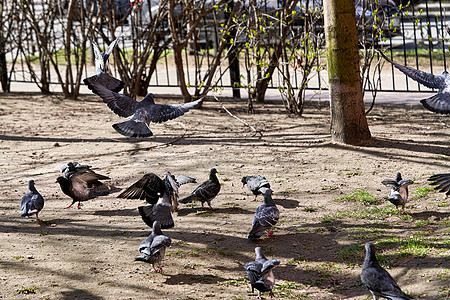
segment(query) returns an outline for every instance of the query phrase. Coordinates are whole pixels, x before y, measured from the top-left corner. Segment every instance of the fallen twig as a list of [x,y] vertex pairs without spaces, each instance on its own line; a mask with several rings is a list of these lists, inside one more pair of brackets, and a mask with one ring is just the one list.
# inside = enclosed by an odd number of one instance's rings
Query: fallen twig
[[[224,109],[229,115],[242,123],[247,127],[251,129],[254,133],[252,136],[256,136],[258,134],[260,135],[259,138],[262,138],[263,135],[261,131],[259,130],[258,130],[243,120],[233,114],[223,105],[221,105],[222,109]],[[213,97],[217,100],[215,101],[221,102],[216,96]]]

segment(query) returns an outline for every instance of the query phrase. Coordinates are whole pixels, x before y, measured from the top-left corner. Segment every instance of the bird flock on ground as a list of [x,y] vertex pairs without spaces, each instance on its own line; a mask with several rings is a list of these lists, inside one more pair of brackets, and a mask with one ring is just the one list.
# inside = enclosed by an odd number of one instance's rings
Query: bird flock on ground
[[[163,233],[161,229],[168,229],[175,226],[172,213],[178,211],[179,202],[184,204],[199,200],[203,210],[205,202],[213,212],[211,202],[219,193],[221,188],[216,169],[212,168],[207,179],[186,196],[180,199],[178,189],[184,184],[197,183],[196,179],[185,175],[173,175],[168,171],[162,179],[154,173],[147,173],[117,196],[119,198],[144,200],[149,204],[137,207],[144,223],[152,228],[151,234],[140,243],[138,250],[140,254],[135,260],[151,264],[155,272],[162,272],[162,263],[166,248],[171,246],[171,239]],[[106,103],[113,112],[122,117],[134,116],[129,120],[112,126],[115,130],[126,137],[147,137],[153,135],[148,125],[152,122],[162,122],[179,117],[197,105],[201,100],[185,104],[158,105],[154,103],[153,94],[148,94],[140,103],[119,93],[125,83],[109,74],[108,59],[121,36],[110,44],[104,54],[92,39],[95,57],[96,74],[84,80],[85,84]],[[108,195],[117,189],[101,182],[111,178],[93,171],[91,166],[69,161],[59,171],[64,174],[56,179],[63,193],[71,198],[72,202],[67,208],[78,202],[77,209],[81,208],[81,202],[101,196]],[[273,192],[268,180],[262,175],[243,176],[241,182],[253,193],[255,202],[258,195],[263,195],[263,202],[256,209],[248,239],[253,242],[259,240],[266,231],[268,238],[274,234],[270,229],[278,223],[280,213],[272,196]],[[366,254],[362,267],[361,278],[362,285],[368,289],[375,300],[381,297],[388,299],[414,299],[403,292],[388,272],[380,266],[376,257],[374,244],[368,242],[365,246]],[[391,62],[394,66],[411,78],[429,87],[440,89],[437,95],[421,101],[426,108],[439,113],[450,113],[450,95],[447,88],[448,73],[436,76],[394,63],[383,54],[384,58]],[[255,247],[255,260],[245,263],[245,269],[253,292],[258,291],[257,297],[261,299],[261,293],[266,292],[272,297],[275,281],[274,268],[281,264],[279,259],[266,259],[261,247]],[[408,200],[408,186],[414,184],[412,180],[403,179],[399,171],[393,179],[384,179],[381,183],[391,189],[387,200],[391,202],[405,214],[405,206]],[[44,198],[36,189],[34,180],[29,180],[28,189],[21,202],[22,217],[29,217],[35,214],[36,220],[40,221],[38,215],[44,206]],[[433,175],[427,180],[440,192],[450,195],[450,173]]]

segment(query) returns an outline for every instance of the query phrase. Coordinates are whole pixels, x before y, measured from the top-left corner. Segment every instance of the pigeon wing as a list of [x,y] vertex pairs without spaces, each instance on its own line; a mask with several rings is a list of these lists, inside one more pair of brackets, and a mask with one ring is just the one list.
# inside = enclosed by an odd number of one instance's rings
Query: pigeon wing
[[85,79],[85,82],[92,91],[102,98],[103,102],[105,102],[110,109],[120,117],[129,117],[135,113],[139,106],[139,102],[136,101],[126,96],[110,90],[103,85],[98,76],[92,76],[89,81]]
[[145,107],[148,113],[148,120],[155,123],[159,123],[174,119],[183,115],[198,104],[202,100],[200,99],[195,101],[187,103],[179,104],[161,105],[155,104]]
[[197,183],[195,178],[194,178],[187,176],[178,174],[173,176],[176,182],[178,187],[180,187],[182,185],[189,183]]
[[450,95],[448,91],[445,90],[441,93],[439,93],[428,98],[424,99],[420,101],[425,108],[436,113],[445,114],[450,114]]
[[154,255],[157,251],[158,253],[161,249],[165,249],[166,247],[170,247],[171,243],[171,239],[168,237],[164,235],[156,235],[151,244],[151,255]]
[[155,204],[164,191],[164,186],[163,182],[156,174],[152,173],[146,174],[139,180],[128,188],[123,192],[116,197],[120,198],[133,199],[138,199],[145,200],[151,204]]
[[438,192],[444,192],[447,194],[445,195],[450,195],[450,173],[446,173],[444,174],[439,174],[433,175],[427,180],[431,183],[429,184],[437,187],[434,188],[440,191]]
[[396,181],[392,179],[383,179],[381,183],[387,187],[394,188],[398,188],[398,184],[397,181]]
[[399,70],[406,75],[417,82],[426,86],[426,87],[433,88],[443,89],[446,87],[445,80],[442,76],[438,76],[415,69],[410,67],[401,65],[394,62],[387,58],[385,54],[381,52],[379,52],[384,58],[392,64]]
[[261,272],[262,264],[256,261],[254,261],[246,263],[244,267],[247,273],[250,283],[253,285],[258,281],[261,279]]

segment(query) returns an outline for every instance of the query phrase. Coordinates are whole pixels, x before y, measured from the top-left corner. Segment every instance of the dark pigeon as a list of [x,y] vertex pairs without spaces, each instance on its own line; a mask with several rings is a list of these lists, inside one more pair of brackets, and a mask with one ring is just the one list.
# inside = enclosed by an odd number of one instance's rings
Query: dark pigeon
[[408,189],[409,185],[415,183],[411,180],[406,180],[402,179],[401,173],[397,172],[395,179],[385,179],[381,182],[386,186],[391,188],[389,196],[387,200],[396,206],[398,210],[398,206],[402,206],[403,213],[405,210],[405,206],[407,202],[409,194]]
[[279,216],[279,211],[272,199],[271,194],[272,196],[272,192],[269,188],[264,195],[264,203],[257,208],[254,216],[252,228],[248,236],[248,239],[253,241],[259,239],[262,235],[265,230],[268,236],[272,236],[273,232],[269,230],[273,226],[278,222]]
[[162,105],[163,104],[155,104],[153,94],[147,94],[143,100],[139,102],[132,99],[126,96],[107,89],[98,78],[94,78],[89,84],[89,88],[99,95],[112,111],[122,118],[133,116],[130,120],[124,122],[113,124],[113,128],[121,134],[128,137],[136,138],[140,138],[152,136],[153,134],[148,125],[150,122],[157,123],[161,123],[179,117],[183,115],[202,101],[202,99],[187,103]]
[[[159,221],[155,221],[153,225],[152,233],[145,239],[141,243],[139,247],[139,252],[142,254],[134,259],[137,261],[141,261],[146,262],[152,264],[153,270],[156,272],[162,272],[162,268],[161,263],[165,255],[165,251],[167,247],[170,247],[171,243],[171,239],[163,234],[161,230],[161,225]],[[158,268],[155,268],[155,265],[158,265]]]
[[76,173],[82,173],[89,172],[93,173],[94,171],[91,170],[92,166],[79,164],[78,162],[68,162],[68,163],[62,166],[60,170],[63,174],[64,172],[64,176],[66,179],[70,179],[71,176]]
[[177,184],[169,172],[168,171],[163,181],[165,187],[162,195],[155,204],[151,204],[146,206],[139,206],[138,210],[144,222],[151,228],[156,220],[161,223],[161,228],[165,229],[174,227],[174,222],[172,216],[172,212],[175,210],[174,203],[176,203],[178,198],[178,186]]
[[210,171],[209,179],[198,186],[192,193],[178,201],[181,203],[190,203],[193,201],[200,201],[202,205],[202,210],[204,207],[204,203],[207,202],[208,206],[213,210],[214,210],[211,205],[211,200],[215,198],[219,192],[221,188],[220,183],[216,175],[217,171],[214,167]]
[[450,173],[446,173],[444,174],[439,174],[433,175],[427,180],[431,183],[429,184],[432,185],[440,192],[446,193],[444,198],[448,198],[450,194]]
[[94,52],[95,58],[95,64],[96,74],[93,76],[84,79],[84,82],[88,87],[91,90],[96,94],[98,94],[96,90],[94,85],[90,84],[97,79],[106,89],[116,92],[120,92],[124,86],[124,82],[111,76],[111,72],[109,67],[108,60],[109,57],[123,35],[123,33],[113,41],[108,47],[104,53],[100,49],[97,43],[92,39],[91,40]]
[[427,87],[435,89],[438,89],[438,93],[428,98],[424,99],[420,101],[425,108],[436,113],[445,114],[450,114],[450,75],[445,71],[440,75],[435,75],[428,73],[409,67],[398,64],[392,61],[388,58],[380,51],[379,53],[388,61],[392,64],[399,70],[410,78]]
[[[158,200],[163,194],[165,189],[165,185],[163,180],[154,173],[148,173],[116,197],[120,198],[133,199],[137,199],[146,200],[150,204],[155,204]],[[182,175],[172,175],[172,177],[175,181],[178,187],[184,184],[189,183],[196,183],[196,179],[188,176]],[[176,212],[179,203],[173,203]]]
[[273,295],[272,289],[273,289],[275,282],[275,278],[273,273],[273,269],[280,264],[280,261],[277,259],[268,260],[264,255],[260,247],[256,247],[255,250],[256,257],[255,261],[249,262],[244,265],[245,269],[252,287],[252,293],[256,288],[258,290],[258,294],[257,298],[261,299],[261,292],[270,292],[271,298]]
[[84,201],[95,198],[99,196],[104,196],[109,194],[110,188],[102,183],[100,180],[106,180],[110,179],[109,177],[92,172],[78,173],[78,172],[70,176],[70,180],[62,176],[58,177],[56,181],[60,184],[61,189],[63,193],[69,196],[73,199],[73,202],[66,208],[70,208],[76,202],[78,202],[78,209],[80,209],[81,202]]
[[268,180],[263,176],[259,175],[254,175],[252,176],[246,176],[242,177],[241,181],[244,185],[242,186],[247,185],[248,189],[255,195],[254,201],[256,201],[257,194],[258,195],[264,195],[268,188],[269,190],[270,188],[270,184]]
[[380,297],[393,300],[402,300],[413,299],[413,297],[404,293],[395,281],[391,276],[385,269],[381,267],[377,260],[375,253],[374,245],[371,243],[366,243],[365,247],[366,251],[366,254],[362,268],[361,279],[362,284],[370,291],[374,299],[376,300]]
[[28,190],[26,194],[22,197],[21,206],[22,213],[21,217],[25,217],[27,218],[33,214],[36,214],[36,220],[40,221],[38,214],[43,208],[44,206],[44,199],[40,193],[39,193],[35,187],[35,183],[34,180],[29,180],[28,185]]

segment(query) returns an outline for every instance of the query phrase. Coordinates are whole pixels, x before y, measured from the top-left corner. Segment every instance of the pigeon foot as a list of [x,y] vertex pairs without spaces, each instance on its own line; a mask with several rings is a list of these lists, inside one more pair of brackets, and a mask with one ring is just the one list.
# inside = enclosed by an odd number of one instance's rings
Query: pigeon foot
[[266,232],[269,237],[273,237],[273,231],[267,230],[266,231]]

